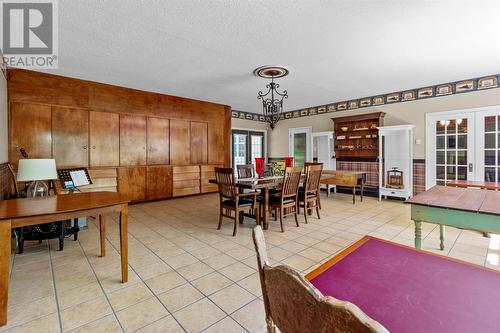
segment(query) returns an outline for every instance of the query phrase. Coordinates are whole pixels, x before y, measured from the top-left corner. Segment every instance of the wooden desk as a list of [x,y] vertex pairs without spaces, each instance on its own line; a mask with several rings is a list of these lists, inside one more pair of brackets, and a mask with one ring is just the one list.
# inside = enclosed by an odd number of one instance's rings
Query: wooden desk
[[364,238],[350,246],[310,273],[305,277],[324,295],[351,302],[361,308],[367,315],[376,320],[391,332],[452,332],[456,333],[489,332],[498,332],[500,321],[498,314],[498,300],[500,296],[500,272],[480,266],[365,235]]
[[350,171],[330,170],[324,170],[322,179],[321,179],[320,183],[327,186],[327,197],[330,193],[330,185],[339,186],[352,187],[353,200],[353,204],[355,204],[356,187],[359,186],[360,188],[360,193],[361,201],[363,200],[364,188],[366,181],[367,176],[366,172],[354,172]]
[[128,240],[127,236],[128,228],[128,198],[118,193],[110,192],[89,192],[66,195],[0,201],[0,326],[7,324],[8,297],[11,257],[11,229],[86,216],[99,216],[100,234],[101,256],[105,256],[106,226],[105,214],[113,212],[120,212],[120,242],[122,283],[126,283],[128,279]]
[[426,222],[440,225],[440,249],[444,250],[444,226],[446,225],[464,229],[475,230],[482,232],[500,233],[500,192],[494,191],[484,191],[473,189],[442,186],[435,186],[427,191],[423,192],[404,202],[411,205],[411,218],[415,224],[415,248],[421,248],[421,222]]
[[489,189],[492,190],[500,190],[500,183],[496,182],[475,181],[467,180],[456,180],[454,181],[450,181],[446,183],[446,186],[456,187],[471,188]]

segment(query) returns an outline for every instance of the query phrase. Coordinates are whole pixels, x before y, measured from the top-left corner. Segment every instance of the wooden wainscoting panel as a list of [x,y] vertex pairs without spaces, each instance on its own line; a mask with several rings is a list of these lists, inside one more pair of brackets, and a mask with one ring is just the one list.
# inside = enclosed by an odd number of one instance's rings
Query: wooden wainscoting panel
[[170,121],[170,156],[171,164],[176,165],[189,165],[191,156],[190,151],[190,121],[186,120],[172,119]]
[[38,103],[57,106],[78,107],[87,108],[89,101],[88,81],[71,78],[44,73],[20,69],[8,69],[8,82],[9,100],[13,102]]
[[89,151],[88,147],[89,143],[89,112],[85,109],[81,109],[61,107],[52,107],[52,145],[53,157],[56,161],[57,168],[63,168],[88,166],[88,161]]
[[191,137],[190,140],[190,144],[191,164],[206,164],[208,160],[208,123],[204,122],[191,121],[190,126],[190,133]]
[[119,166],[119,114],[114,113],[90,111],[89,116],[89,128],[90,138],[89,142],[90,150],[90,167],[115,166]]
[[147,178],[146,182],[147,192],[146,199],[166,199],[172,197],[172,166],[168,165],[157,165],[153,166],[147,166]]
[[127,166],[146,165],[146,117],[126,114],[120,114],[120,166]]
[[147,161],[148,165],[163,164],[170,164],[170,123],[169,119],[163,118],[152,117],[148,117],[147,122]]
[[118,191],[123,194],[127,195],[132,201],[137,201],[146,199],[146,167],[119,167],[118,170]]
[[18,160],[21,156],[19,148],[21,147],[25,149],[30,158],[52,158],[52,138],[51,107],[46,105],[22,103],[12,102],[10,106],[10,161],[14,168],[17,168],[17,164]]

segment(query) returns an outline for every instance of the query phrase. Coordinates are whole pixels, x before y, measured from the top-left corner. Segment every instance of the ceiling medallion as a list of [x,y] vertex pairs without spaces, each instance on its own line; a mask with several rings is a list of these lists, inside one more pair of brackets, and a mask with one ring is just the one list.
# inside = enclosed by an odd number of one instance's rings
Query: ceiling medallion
[[262,100],[263,109],[263,113],[267,122],[270,124],[271,129],[274,129],[282,114],[283,110],[283,100],[288,97],[287,91],[285,90],[281,93],[278,92],[279,84],[275,83],[273,79],[283,77],[289,74],[289,70],[280,66],[263,66],[254,70],[254,75],[264,78],[271,79],[270,83],[265,86],[268,90],[265,94],[261,91],[258,92],[258,96],[257,98]]

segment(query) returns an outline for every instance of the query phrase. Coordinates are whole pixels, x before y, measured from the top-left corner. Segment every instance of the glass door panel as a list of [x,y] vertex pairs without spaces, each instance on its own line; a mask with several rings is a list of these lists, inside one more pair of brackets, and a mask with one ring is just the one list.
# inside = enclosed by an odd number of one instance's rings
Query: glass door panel
[[232,130],[233,158],[233,169],[236,170],[236,165],[249,164],[255,164],[255,157],[265,157],[264,154],[265,150],[264,149],[264,132],[258,132],[239,130]]
[[293,139],[294,137],[294,155],[293,153],[294,161],[294,166],[298,166],[303,167],[303,166],[306,161],[306,152],[307,146],[306,137],[306,133],[295,133]]
[[429,132],[428,156],[426,166],[426,189],[436,185],[443,185],[452,180],[465,180],[474,178],[473,167],[473,139],[472,132],[473,116],[470,114],[448,114],[444,115],[433,115],[429,116]]
[[489,182],[500,182],[500,108],[478,113],[478,136],[478,168],[475,179]]
[[239,133],[233,133],[233,166],[235,169],[236,165],[246,164],[248,159],[247,152],[247,143],[248,135]]

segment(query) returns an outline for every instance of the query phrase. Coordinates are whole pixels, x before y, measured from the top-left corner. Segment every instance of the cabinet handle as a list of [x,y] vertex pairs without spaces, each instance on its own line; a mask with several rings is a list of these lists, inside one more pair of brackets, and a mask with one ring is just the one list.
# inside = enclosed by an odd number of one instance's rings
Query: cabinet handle
[[142,148],[144,151],[146,149],[144,145]]
[[82,147],[84,150],[88,148],[86,147],[88,146],[84,145]]
[[92,149],[96,149],[96,146],[93,146]]

